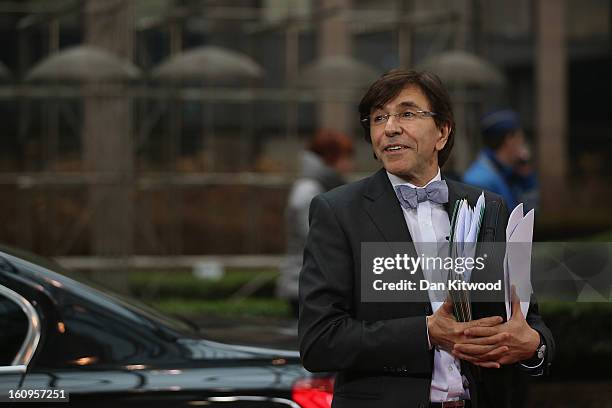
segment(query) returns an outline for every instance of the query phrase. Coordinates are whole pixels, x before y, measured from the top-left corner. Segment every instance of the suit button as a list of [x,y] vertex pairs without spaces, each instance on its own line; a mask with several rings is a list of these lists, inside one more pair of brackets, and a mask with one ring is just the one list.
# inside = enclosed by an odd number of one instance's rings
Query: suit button
[[425,312],[427,315],[431,315],[433,311],[432,310],[431,305],[426,305],[425,308]]

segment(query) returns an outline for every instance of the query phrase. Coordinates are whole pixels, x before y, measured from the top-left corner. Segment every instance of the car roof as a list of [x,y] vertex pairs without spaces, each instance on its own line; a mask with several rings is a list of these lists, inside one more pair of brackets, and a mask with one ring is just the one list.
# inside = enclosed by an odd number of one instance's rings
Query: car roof
[[195,334],[194,329],[187,324],[167,316],[136,300],[124,297],[79,276],[78,280],[66,275],[67,271],[54,261],[22,250],[0,245],[0,259],[5,261],[6,265],[0,268],[0,273],[11,279],[18,275],[21,280],[26,279],[36,288],[44,290],[54,295],[55,300],[61,298],[64,293],[81,299],[86,303],[93,303],[100,307],[129,320],[152,323],[156,327],[161,326],[175,332],[176,337],[191,336]]

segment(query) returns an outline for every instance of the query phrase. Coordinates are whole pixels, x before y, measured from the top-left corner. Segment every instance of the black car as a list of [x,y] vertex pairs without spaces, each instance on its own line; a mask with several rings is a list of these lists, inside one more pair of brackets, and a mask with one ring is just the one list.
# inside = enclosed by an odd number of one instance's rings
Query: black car
[[239,407],[310,408],[330,407],[333,383],[332,377],[314,377],[301,367],[298,352],[227,344],[206,339],[188,325],[160,314],[136,303],[81,283],[60,273],[61,268],[49,261],[3,248],[0,252],[0,401],[22,407],[30,405],[27,401],[39,406],[120,407],[210,407],[235,408]]

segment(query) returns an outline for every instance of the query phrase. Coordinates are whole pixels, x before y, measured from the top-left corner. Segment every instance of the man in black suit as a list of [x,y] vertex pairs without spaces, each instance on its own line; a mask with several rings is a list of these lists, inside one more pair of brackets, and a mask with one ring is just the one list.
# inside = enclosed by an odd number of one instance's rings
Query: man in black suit
[[[366,179],[340,187],[314,198],[310,208],[310,230],[305,249],[299,289],[300,311],[298,326],[301,358],[306,369],[315,372],[337,372],[333,403],[333,407],[511,407],[522,403],[511,393],[521,384],[523,371],[538,376],[546,371],[552,359],[554,343],[551,333],[538,314],[537,304],[533,299],[526,317],[520,312],[520,304],[514,298],[512,319],[505,321],[505,303],[472,303],[472,321],[460,323],[454,319],[452,302],[364,302],[361,298],[361,244],[367,242],[406,242],[417,247],[423,242],[443,242],[450,235],[449,215],[456,200],[466,198],[473,207],[482,191],[451,180],[441,180],[440,169],[449,156],[453,143],[453,112],[448,94],[436,76],[425,72],[394,70],[384,75],[373,84],[362,99],[359,109],[366,136],[383,168]],[[486,206],[483,222],[478,238],[479,242],[504,241],[509,212],[500,196],[485,191]],[[412,206],[398,192],[406,188],[415,190],[419,202]],[[430,188],[435,186],[438,193],[429,195]],[[500,268],[493,272],[502,277]]]

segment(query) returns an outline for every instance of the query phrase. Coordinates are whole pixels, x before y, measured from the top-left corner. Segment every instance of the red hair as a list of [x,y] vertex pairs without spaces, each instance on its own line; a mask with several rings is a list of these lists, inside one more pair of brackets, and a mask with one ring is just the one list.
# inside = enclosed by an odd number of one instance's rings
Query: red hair
[[319,130],[316,134],[309,142],[307,146],[307,150],[311,151],[321,157],[327,165],[334,165],[341,157],[351,155],[354,153],[353,141],[349,136],[341,132],[330,130]]

